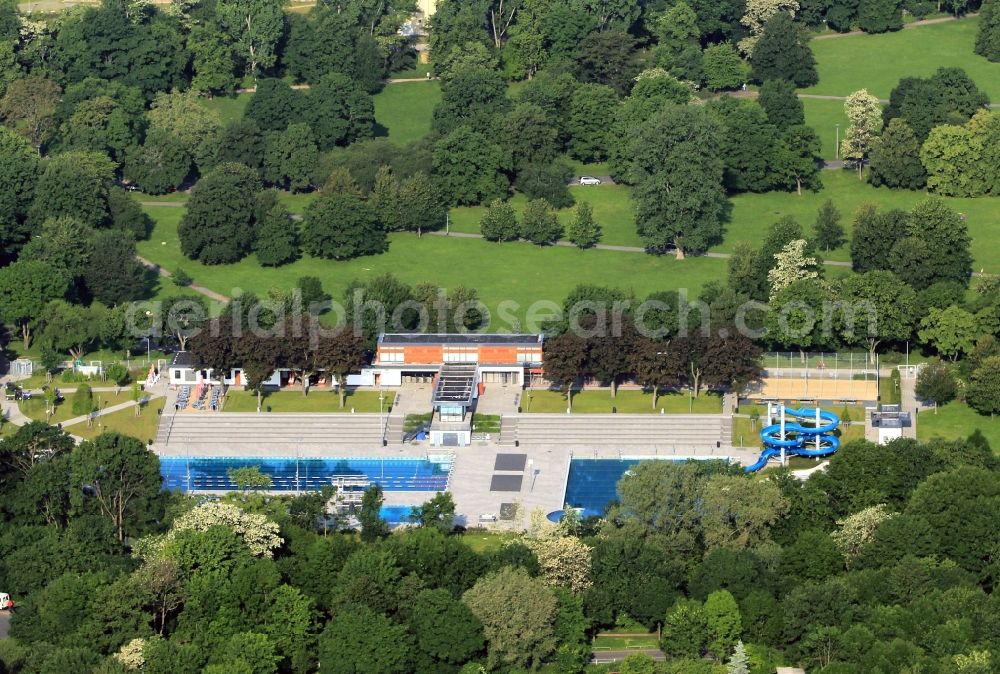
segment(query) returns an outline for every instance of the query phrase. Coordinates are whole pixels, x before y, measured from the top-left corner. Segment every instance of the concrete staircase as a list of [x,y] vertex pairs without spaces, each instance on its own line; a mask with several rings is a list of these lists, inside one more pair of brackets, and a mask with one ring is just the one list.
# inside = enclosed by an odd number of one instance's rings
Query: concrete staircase
[[500,433],[496,443],[501,446],[514,446],[518,438],[518,430],[519,424],[518,417],[514,415],[501,415]]
[[164,417],[158,429],[156,441],[160,446],[191,445],[240,445],[259,449],[282,445],[366,446],[381,445],[383,417],[377,414],[291,414],[221,413],[177,413],[172,419]]
[[595,445],[607,447],[631,447],[689,449],[707,449],[731,445],[731,418],[723,415],[684,415],[572,414],[522,414],[517,418],[516,437],[522,446],[543,445]]

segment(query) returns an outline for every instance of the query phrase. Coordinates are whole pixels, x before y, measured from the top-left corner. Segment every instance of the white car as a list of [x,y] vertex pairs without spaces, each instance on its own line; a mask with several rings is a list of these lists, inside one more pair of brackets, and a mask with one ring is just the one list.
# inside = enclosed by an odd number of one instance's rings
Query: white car
[[589,176],[582,176],[579,181],[579,185],[590,186],[601,185],[602,181],[597,178]]

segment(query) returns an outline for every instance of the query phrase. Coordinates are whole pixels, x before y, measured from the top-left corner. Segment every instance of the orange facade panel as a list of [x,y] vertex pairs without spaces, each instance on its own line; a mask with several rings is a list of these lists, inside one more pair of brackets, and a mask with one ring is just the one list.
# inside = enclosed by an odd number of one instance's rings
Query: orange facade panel
[[479,362],[483,363],[500,364],[517,364],[518,360],[517,355],[519,350],[515,347],[509,346],[488,346],[484,345],[479,347]]
[[[380,345],[376,357],[376,363],[410,364],[415,365],[438,365],[450,360],[476,360],[481,363],[504,365],[523,365],[526,361],[538,363],[542,361],[542,346],[506,345],[469,345],[460,347],[452,345],[433,345],[423,344],[398,346],[394,345]],[[463,358],[455,358],[456,354],[460,354]],[[450,358],[446,359],[445,354],[450,354]]]
[[404,357],[403,362],[407,364],[438,364],[443,362],[443,347],[440,345],[433,346],[429,345],[408,345],[404,347]]

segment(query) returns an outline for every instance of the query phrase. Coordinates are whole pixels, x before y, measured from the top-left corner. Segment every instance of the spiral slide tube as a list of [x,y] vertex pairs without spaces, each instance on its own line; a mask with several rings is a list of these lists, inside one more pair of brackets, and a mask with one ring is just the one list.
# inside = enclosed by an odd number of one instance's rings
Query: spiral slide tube
[[[835,453],[840,445],[839,439],[833,434],[840,424],[840,418],[834,413],[814,408],[792,409],[783,408],[782,412],[784,423],[773,424],[765,427],[759,432],[764,448],[757,462],[746,467],[745,472],[752,473],[764,468],[771,458],[780,457],[783,449],[786,456],[824,457]],[[795,421],[784,420],[784,414],[792,417]]]

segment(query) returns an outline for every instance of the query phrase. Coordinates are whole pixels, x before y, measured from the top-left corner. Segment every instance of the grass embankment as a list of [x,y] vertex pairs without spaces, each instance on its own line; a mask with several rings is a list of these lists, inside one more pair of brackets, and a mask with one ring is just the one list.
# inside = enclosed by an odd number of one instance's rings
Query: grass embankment
[[995,453],[1000,453],[1000,418],[980,415],[963,402],[955,401],[940,407],[937,411],[929,410],[920,412],[916,419],[918,440],[927,441],[935,437],[939,437],[950,440],[964,439],[976,431],[980,431],[990,444]]
[[[611,397],[610,390],[582,390],[573,394],[572,413],[611,413],[613,406],[620,413],[659,414],[661,409],[670,414],[717,414],[722,412],[722,399],[717,395],[706,393],[692,399],[687,393],[669,393],[660,395],[654,408],[652,404],[652,394],[636,390],[619,390],[616,397]],[[564,395],[558,391],[540,390],[527,390],[521,398],[522,411],[532,413],[565,413],[567,405]]]
[[[379,391],[348,390],[344,407],[340,407],[339,394],[335,391],[314,389],[307,395],[303,395],[302,390],[267,392],[263,397],[262,410],[277,413],[352,413],[380,413]],[[225,412],[257,412],[257,394],[251,391],[231,390],[227,393],[223,408]],[[381,411],[390,412],[395,396],[394,392],[384,391]]]
[[499,433],[500,429],[501,419],[500,415],[490,415],[475,413],[472,418],[472,431],[482,433]]
[[140,416],[136,417],[134,408],[125,409],[98,417],[90,427],[85,423],[75,424],[64,429],[68,432],[86,439],[91,439],[107,431],[115,431],[119,433],[137,438],[145,442],[155,439],[158,423],[160,419],[159,411],[163,409],[165,398],[157,398],[144,405]]

